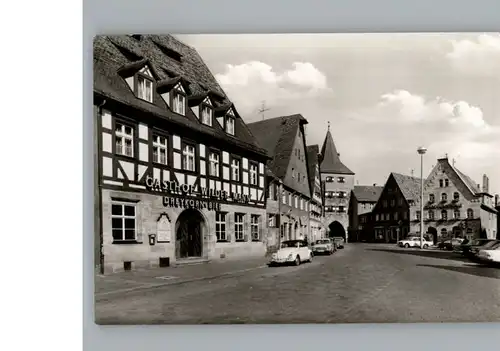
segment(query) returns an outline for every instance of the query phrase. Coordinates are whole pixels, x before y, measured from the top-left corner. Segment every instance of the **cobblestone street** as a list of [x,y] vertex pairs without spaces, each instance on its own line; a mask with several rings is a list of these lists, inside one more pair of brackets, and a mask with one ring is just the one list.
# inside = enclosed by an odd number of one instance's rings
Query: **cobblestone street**
[[139,272],[126,272],[108,277],[98,277],[96,284],[96,321],[101,324],[140,324],[285,323],[434,322],[465,322],[500,321],[500,269],[480,266],[465,260],[449,252],[413,249],[401,249],[391,245],[361,244],[350,244],[332,256],[316,257],[312,263],[305,263],[297,267],[284,267],[270,268],[264,265],[265,261],[215,263],[179,268],[169,268]]

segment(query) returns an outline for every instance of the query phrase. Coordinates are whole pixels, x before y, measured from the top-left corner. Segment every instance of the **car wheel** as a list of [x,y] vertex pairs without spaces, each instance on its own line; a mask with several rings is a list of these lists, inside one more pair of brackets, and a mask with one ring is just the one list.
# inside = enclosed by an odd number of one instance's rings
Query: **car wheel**
[[423,247],[425,249],[427,249],[429,246],[426,244],[424,244]]
[[405,248],[409,248],[410,246],[407,242],[404,246]]
[[294,262],[295,266],[299,266],[301,264],[300,257],[301,256],[297,256]]

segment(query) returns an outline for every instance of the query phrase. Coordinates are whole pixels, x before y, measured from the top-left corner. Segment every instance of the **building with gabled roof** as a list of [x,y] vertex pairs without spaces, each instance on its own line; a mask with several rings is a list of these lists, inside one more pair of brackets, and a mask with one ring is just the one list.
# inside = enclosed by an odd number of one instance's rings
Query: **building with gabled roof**
[[259,143],[267,152],[271,158],[266,165],[275,177],[268,177],[268,197],[267,201],[268,219],[270,226],[274,225],[276,235],[271,239],[274,247],[282,240],[306,238],[310,239],[309,213],[311,204],[311,198],[310,179],[308,163],[308,154],[306,150],[305,131],[305,126],[308,122],[301,114],[296,114],[287,116],[276,117],[248,124],[249,128]]
[[369,216],[362,216],[367,219],[361,224],[366,228],[363,232],[363,240],[379,242],[395,242],[399,239],[406,237],[411,233],[418,233],[419,223],[412,221],[419,209],[421,182],[420,178],[414,177],[392,172],[385,183],[378,199]]
[[458,237],[495,239],[497,235],[497,218],[498,212],[495,208],[494,196],[489,193],[489,178],[484,174],[482,186],[456,168],[453,164],[449,162],[448,157],[439,159],[427,178],[424,185],[424,230],[433,236],[435,241],[443,240]]
[[266,179],[265,166],[269,158],[265,149],[261,147],[196,50],[170,35],[103,35],[94,38],[93,54],[96,187],[95,186],[96,234],[95,261],[99,271],[106,273],[111,271],[198,261],[202,262],[232,256],[262,256],[266,253],[267,240],[265,184]]
[[324,225],[323,208],[323,200],[320,169],[319,162],[320,154],[318,145],[308,145],[307,149],[309,172],[309,180],[311,192],[310,220],[311,232],[311,240],[314,241],[325,237],[326,229]]
[[347,242],[348,234],[347,230],[349,223],[348,212],[349,200],[351,192],[354,186],[354,180],[355,174],[346,166],[341,161],[330,130],[330,125],[328,121],[328,130],[320,152],[320,167],[321,179],[323,183],[324,205],[325,227],[326,225],[329,237],[343,237]]
[[363,236],[362,231],[367,229],[366,224],[368,221],[367,217],[377,202],[382,192],[383,188],[382,186],[378,186],[375,184],[371,186],[361,185],[355,185],[351,192],[349,203],[348,216],[349,214],[349,225],[348,230],[350,241],[359,241]]

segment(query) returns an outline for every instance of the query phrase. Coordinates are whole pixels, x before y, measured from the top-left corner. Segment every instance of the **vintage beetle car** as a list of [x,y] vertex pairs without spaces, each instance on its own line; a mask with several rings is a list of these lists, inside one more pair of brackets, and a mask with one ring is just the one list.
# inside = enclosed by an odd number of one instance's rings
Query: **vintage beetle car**
[[272,254],[271,259],[268,265],[272,266],[288,264],[293,264],[297,266],[304,262],[311,262],[313,258],[313,253],[309,247],[306,241],[302,240],[288,240],[281,243],[279,248],[277,252]]

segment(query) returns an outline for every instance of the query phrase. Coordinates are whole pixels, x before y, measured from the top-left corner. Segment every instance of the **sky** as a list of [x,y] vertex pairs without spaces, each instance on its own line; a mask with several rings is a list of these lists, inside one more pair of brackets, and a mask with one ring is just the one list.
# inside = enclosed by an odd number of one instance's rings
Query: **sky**
[[424,157],[424,178],[428,175],[437,160],[447,154],[450,161],[454,159],[456,167],[481,185],[484,173],[489,177],[490,194],[500,193],[500,33],[436,34],[344,34],[176,35],[180,40],[196,48],[246,123],[263,119],[259,110],[264,102],[266,118],[300,113],[307,119],[306,136],[308,145],[323,143],[328,123],[342,162],[356,174],[356,185],[383,185],[391,172],[420,176],[420,158],[416,150],[420,145],[429,149]]

